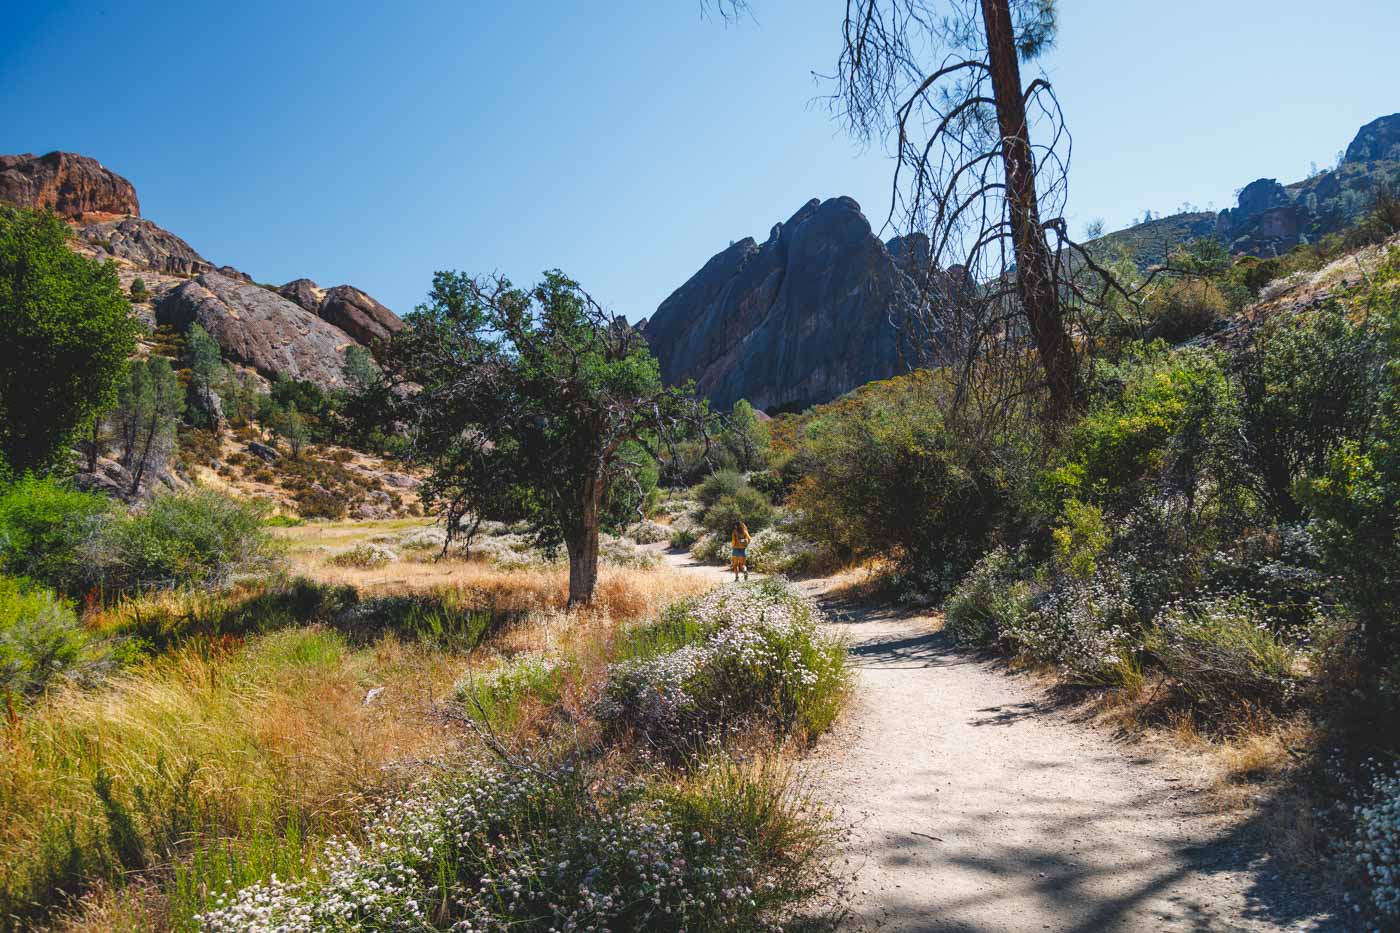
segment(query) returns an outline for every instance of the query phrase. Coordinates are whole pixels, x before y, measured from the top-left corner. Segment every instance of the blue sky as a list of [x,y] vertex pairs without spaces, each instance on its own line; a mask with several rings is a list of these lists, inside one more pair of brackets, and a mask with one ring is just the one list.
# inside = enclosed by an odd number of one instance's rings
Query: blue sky
[[[613,2],[246,2],[219,4],[47,1],[11,4],[0,40],[0,152],[72,150],[93,156],[135,182],[145,215],[185,238],[208,258],[277,284],[298,276],[360,286],[402,313],[421,300],[435,268],[502,272],[529,283],[545,268],[562,267],[606,304],[633,319],[646,315],[714,253],[747,234],[760,238],[810,197],[854,196],[872,218],[885,216],[891,165],[882,149],[853,144],[817,99],[825,90],[811,73],[830,70],[838,52],[841,0],[754,0],[754,17],[733,26],[701,18],[699,0],[617,0]],[[1312,162],[1328,165],[1363,122],[1400,110],[1394,39],[1400,32],[1400,5],[1391,0],[1181,0],[1167,5],[1118,0],[1061,0],[1061,42],[1041,63],[1057,88],[1075,139],[1069,210],[1073,230],[1097,216],[1116,229],[1148,210],[1168,213],[1186,201],[1223,208],[1237,188],[1259,176],[1301,179]]]

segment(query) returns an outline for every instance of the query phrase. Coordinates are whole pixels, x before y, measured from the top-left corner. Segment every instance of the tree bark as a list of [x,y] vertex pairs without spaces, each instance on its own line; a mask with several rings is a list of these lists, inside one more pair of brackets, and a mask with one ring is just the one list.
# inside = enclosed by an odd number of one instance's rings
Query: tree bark
[[1047,380],[1052,418],[1060,419],[1074,408],[1076,392],[1075,357],[1054,284],[1052,257],[1041,226],[1035,178],[1036,168],[1030,140],[1013,25],[1008,0],[981,0],[988,46],[988,54],[1002,144],[1008,202],[1017,267],[1017,289]]
[[577,523],[566,537],[565,544],[570,562],[568,609],[589,604],[593,597],[598,575],[601,490],[603,485],[596,479],[585,480]]

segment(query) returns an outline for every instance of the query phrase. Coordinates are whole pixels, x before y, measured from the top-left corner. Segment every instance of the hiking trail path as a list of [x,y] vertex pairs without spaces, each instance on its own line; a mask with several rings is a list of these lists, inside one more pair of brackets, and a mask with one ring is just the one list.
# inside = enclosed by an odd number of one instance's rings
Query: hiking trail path
[[[1073,718],[1028,677],[1010,675],[998,662],[954,649],[935,615],[842,601],[830,593],[836,581],[830,578],[800,583],[827,611],[831,626],[846,642],[858,677],[850,709],[801,766],[810,788],[846,830],[839,873],[850,879],[848,928],[896,931],[1064,931],[1183,931],[1346,930],[1304,880],[1274,867],[1250,840],[1239,814],[1222,814],[1190,763]],[[685,554],[665,553],[671,566],[729,581],[725,568],[700,565]]]

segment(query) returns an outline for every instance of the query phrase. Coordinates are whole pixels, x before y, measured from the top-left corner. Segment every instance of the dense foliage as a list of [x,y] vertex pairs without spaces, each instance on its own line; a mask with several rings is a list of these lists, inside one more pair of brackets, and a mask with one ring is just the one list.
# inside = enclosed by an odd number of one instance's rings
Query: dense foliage
[[82,428],[90,425],[111,403],[126,360],[135,349],[136,324],[112,263],[98,264],[71,251],[66,244],[70,234],[64,222],[50,213],[31,212],[0,204],[0,346],[4,347],[0,369],[0,462],[13,473],[43,469],[60,462]]
[[600,530],[626,522],[656,481],[658,446],[692,430],[704,415],[685,388],[664,388],[656,363],[639,334],[601,310],[574,281],[555,271],[527,292],[503,280],[476,281],[458,273],[438,273],[428,304],[419,307],[385,353],[385,374],[404,391],[381,393],[392,404],[392,419],[410,424],[411,455],[433,471],[424,489],[425,504],[444,511],[450,533],[468,530],[483,518],[527,519],[542,546],[565,546],[570,560],[570,599],[575,604],[590,601],[596,582]]

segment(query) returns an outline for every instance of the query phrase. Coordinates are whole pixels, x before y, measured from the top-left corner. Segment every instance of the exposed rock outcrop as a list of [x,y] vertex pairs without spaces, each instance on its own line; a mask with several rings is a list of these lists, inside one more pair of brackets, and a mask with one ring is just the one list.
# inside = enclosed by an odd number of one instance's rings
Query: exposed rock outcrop
[[385,306],[366,293],[352,286],[342,285],[327,290],[317,312],[321,318],[345,331],[362,344],[369,345],[387,340],[404,327],[403,321]]
[[103,248],[106,253],[144,268],[170,275],[191,276],[214,270],[214,265],[205,259],[181,238],[146,219],[131,217],[82,225],[77,231],[78,236]]
[[273,291],[209,271],[167,293],[156,305],[155,314],[158,323],[170,324],[182,330],[197,321],[216,339],[227,358],[249,366],[270,380],[280,374],[293,379],[308,380],[327,390],[344,386],[344,350],[354,341],[344,332]]
[[325,290],[320,288],[315,282],[307,278],[299,278],[285,284],[278,289],[279,294],[311,313],[317,314],[326,294]]
[[1377,161],[1400,161],[1400,113],[1379,118],[1363,126],[1345,151],[1344,162],[1351,163]]
[[1221,211],[1217,224],[1217,236],[1235,252],[1256,255],[1276,255],[1295,246],[1307,223],[1306,213],[1293,200],[1286,189],[1274,179],[1259,179],[1242,188],[1238,197],[1238,207]]
[[911,238],[881,243],[853,198],[839,197],[825,201],[811,200],[785,222],[775,225],[763,245],[746,237],[716,255],[660,305],[642,331],[659,360],[663,377],[672,384],[695,379],[700,393],[722,408],[742,397],[762,409],[798,408],[826,401],[867,382],[890,377],[907,368],[901,348],[901,322],[916,291],[909,274],[928,267],[927,239]]
[[30,154],[0,155],[0,199],[31,209],[50,209],[60,216],[74,221],[105,220],[141,213],[134,185],[125,178],[107,169],[93,159],[72,153],[56,151],[40,156]]

